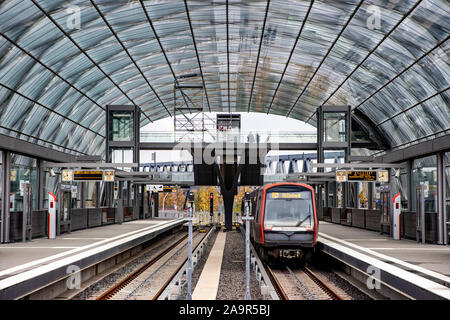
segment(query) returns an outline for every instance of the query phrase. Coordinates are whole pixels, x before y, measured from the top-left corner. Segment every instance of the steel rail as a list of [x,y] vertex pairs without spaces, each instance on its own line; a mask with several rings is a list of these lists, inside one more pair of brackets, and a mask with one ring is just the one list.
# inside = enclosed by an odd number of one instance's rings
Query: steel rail
[[[188,259],[186,256],[186,258],[172,274],[164,284],[153,297],[152,300],[158,300],[159,298],[177,275],[186,264],[187,264]],[[215,230],[214,228],[211,228],[208,233],[205,233],[201,240],[198,243],[192,251],[195,252],[199,246],[203,243],[203,241],[209,234]]]
[[340,295],[323,281],[312,271],[307,267],[304,265],[301,269],[304,273],[322,289],[328,296],[334,300],[345,300]]
[[289,300],[289,298],[288,296],[281,285],[280,282],[272,269],[266,263],[265,267],[268,275],[277,293],[281,300]]
[[153,258],[126,277],[117,283],[112,287],[95,299],[98,300],[107,300],[114,296],[117,293],[151,266],[158,261],[169,252],[181,243],[186,239],[188,235],[185,235],[180,239]]

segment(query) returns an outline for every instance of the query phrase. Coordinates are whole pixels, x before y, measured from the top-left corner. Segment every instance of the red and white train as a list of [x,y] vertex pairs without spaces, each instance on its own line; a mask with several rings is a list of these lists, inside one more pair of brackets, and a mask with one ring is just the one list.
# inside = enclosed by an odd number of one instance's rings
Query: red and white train
[[296,259],[306,261],[310,260],[311,254],[317,240],[318,228],[318,221],[315,200],[314,189],[309,185],[298,183],[275,183],[260,187],[250,194],[251,202],[251,213],[254,218],[251,224],[251,238],[262,259],[267,261],[283,259]]

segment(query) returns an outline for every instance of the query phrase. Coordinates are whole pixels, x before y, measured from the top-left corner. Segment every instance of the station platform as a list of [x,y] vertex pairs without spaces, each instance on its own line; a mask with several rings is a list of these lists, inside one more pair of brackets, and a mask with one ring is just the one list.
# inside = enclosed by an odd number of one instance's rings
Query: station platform
[[137,220],[95,228],[76,231],[64,234],[53,239],[44,238],[34,239],[29,242],[20,242],[0,245],[0,299],[17,298],[36,288],[52,281],[56,281],[67,276],[67,267],[73,265],[83,270],[151,239],[162,233],[185,223],[182,218],[170,219],[153,218],[155,219]]
[[223,257],[226,239],[226,233],[219,232],[213,247],[210,253],[206,262],[194,291],[192,295],[192,300],[215,300],[218,292]]
[[387,235],[381,235],[377,232],[341,225],[320,221],[319,226],[319,235],[318,242],[320,247],[329,251],[339,252],[344,256],[344,251],[348,250],[348,257],[353,255],[352,259],[357,256],[368,264],[368,261],[375,261],[387,268],[392,268],[392,272],[398,274],[405,271],[404,275],[412,281],[413,276],[417,277],[417,280],[425,280],[429,281],[425,286],[433,286],[434,282],[441,292],[445,290],[445,295],[450,297],[450,262],[450,247],[446,246],[431,244],[424,244],[408,239],[395,240]]

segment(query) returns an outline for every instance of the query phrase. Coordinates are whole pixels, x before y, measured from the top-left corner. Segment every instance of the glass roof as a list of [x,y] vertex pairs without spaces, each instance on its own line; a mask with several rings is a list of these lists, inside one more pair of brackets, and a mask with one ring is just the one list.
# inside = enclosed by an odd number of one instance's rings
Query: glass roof
[[100,154],[104,153],[105,107],[109,104],[138,105],[143,112],[141,125],[172,115],[174,106],[174,86],[179,76],[195,73],[199,75],[191,80],[204,87],[203,107],[205,111],[222,112],[258,112],[282,115],[315,124],[315,111],[318,106],[348,104],[366,114],[396,147],[450,132],[449,56],[450,6],[447,0],[319,0],[312,1],[276,0],[213,0],[209,1],[177,0],[156,1],[112,0],[5,0],[0,5],[0,132],[69,152],[85,154]]

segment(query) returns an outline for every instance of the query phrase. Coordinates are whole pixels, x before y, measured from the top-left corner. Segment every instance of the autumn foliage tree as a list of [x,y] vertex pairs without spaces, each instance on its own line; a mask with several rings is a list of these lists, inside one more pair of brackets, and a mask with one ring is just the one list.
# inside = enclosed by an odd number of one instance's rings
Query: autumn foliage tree
[[[214,193],[214,212],[219,211],[219,206],[223,206],[223,199],[218,188],[214,186],[201,186],[192,190],[194,193],[195,210],[202,212],[209,212],[210,200],[210,193]],[[166,195],[166,193],[161,192],[159,196],[159,206],[161,210],[163,207],[163,200],[165,210],[183,210],[183,206],[185,202],[185,194],[184,190],[177,186],[177,191]],[[246,191],[252,192],[252,188],[246,187],[238,187],[238,194],[235,196],[233,208],[233,212],[241,212],[241,203]]]

